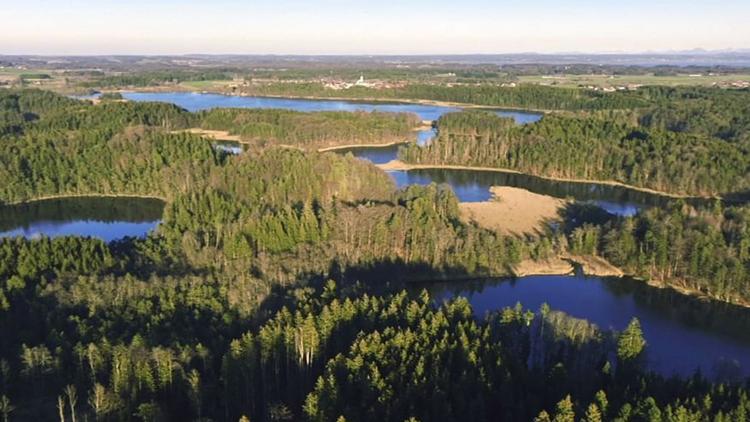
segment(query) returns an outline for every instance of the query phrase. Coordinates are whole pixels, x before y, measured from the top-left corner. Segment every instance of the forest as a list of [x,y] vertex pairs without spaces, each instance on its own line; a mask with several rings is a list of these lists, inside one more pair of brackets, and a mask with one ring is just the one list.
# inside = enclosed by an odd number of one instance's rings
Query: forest
[[85,88],[132,87],[147,87],[162,84],[177,83],[187,81],[228,80],[232,80],[232,71],[219,69],[203,70],[203,71],[175,69],[166,69],[164,70],[152,70],[135,73],[125,73],[114,75],[114,74],[98,77],[91,81],[82,82],[80,85]]
[[183,132],[190,127],[226,130],[259,147],[282,146],[309,149],[359,143],[402,142],[414,138],[413,130],[419,123],[414,115],[378,113],[304,113],[279,110],[216,110],[193,114],[169,104],[105,101],[96,106],[43,91],[29,90],[20,95],[12,91],[0,91],[0,136],[4,135],[0,144],[0,176],[5,182],[0,189],[0,202],[14,202],[52,195],[113,194],[169,197],[178,192],[184,192],[198,179],[206,179],[209,169],[227,159],[202,137]]
[[553,178],[612,181],[674,194],[701,196],[739,196],[750,188],[746,170],[750,162],[750,107],[750,93],[746,91],[711,90],[695,88],[668,89],[650,88],[639,90],[638,95],[655,104],[641,109],[625,110],[608,110],[549,114],[536,123],[519,126],[490,112],[474,111],[446,114],[438,122],[439,136],[426,149],[411,145],[401,151],[400,158],[408,163],[423,164],[443,164],[503,168]]
[[239,137],[243,142],[260,147],[275,145],[287,145],[307,149],[316,149],[346,145],[397,143],[409,141],[414,137],[413,130],[421,124],[417,115],[404,113],[360,112],[324,112],[308,113],[286,110],[240,109],[224,109],[219,108],[200,113],[197,117],[201,128],[212,130],[224,130]]
[[[602,255],[624,268],[664,280],[678,279],[723,300],[747,300],[744,275],[749,244],[744,206],[700,212],[685,207],[623,219],[606,216],[595,220],[584,209],[557,231],[537,238],[506,236],[461,221],[456,197],[447,186],[414,186],[398,191],[388,176],[370,164],[350,156],[278,147],[253,148],[238,156],[224,154],[196,135],[180,132],[205,117],[164,104],[103,102],[97,106],[40,91],[3,91],[0,148],[0,201],[9,203],[56,195],[109,194],[156,196],[166,201],[162,223],[148,236],[110,242],[81,237],[0,238],[0,415],[6,420],[255,420],[537,420],[542,421],[745,420],[750,407],[747,382],[712,382],[698,374],[690,378],[664,378],[645,367],[648,348],[637,319],[621,332],[605,330],[546,307],[530,310],[520,305],[478,318],[464,299],[439,304],[425,292],[409,289],[409,281],[508,275],[513,264],[528,258],[542,259],[563,251]],[[215,112],[215,125],[231,131],[262,119],[306,119],[281,112]],[[396,115],[381,130],[403,131],[411,122],[410,116]],[[298,135],[298,142],[315,144],[315,136]],[[665,248],[678,248],[679,253],[664,259]]]
[[747,275],[750,268],[750,239],[748,223],[750,219],[750,210],[747,206],[723,208],[718,202],[714,209],[695,210],[678,202],[669,209],[664,210],[656,208],[640,214],[635,217],[612,222],[600,228],[590,226],[581,228],[581,238],[590,237],[600,253],[614,264],[646,279],[658,282],[665,282],[710,296],[724,301],[750,304],[750,280]]
[[290,84],[284,83],[271,83],[243,88],[244,93],[255,95],[332,97],[443,101],[484,106],[533,110],[598,110],[638,108],[649,105],[649,100],[634,92],[624,92],[606,93],[575,88],[565,89],[538,85],[524,84],[515,87],[480,84],[472,84],[448,86],[440,84],[426,84],[414,83],[398,88],[376,89],[364,87],[353,87],[346,90],[327,90],[324,85],[314,82]]

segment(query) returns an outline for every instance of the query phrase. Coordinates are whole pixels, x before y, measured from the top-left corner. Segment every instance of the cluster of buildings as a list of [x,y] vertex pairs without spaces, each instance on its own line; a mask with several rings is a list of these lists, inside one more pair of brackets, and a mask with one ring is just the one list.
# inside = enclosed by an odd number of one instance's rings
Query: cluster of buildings
[[738,81],[734,81],[722,82],[714,85],[717,85],[721,87],[740,88],[750,88],[750,81],[742,80],[736,80]]
[[631,91],[636,90],[642,86],[642,84],[636,84],[633,83],[629,84],[613,86],[604,86],[588,85],[583,88],[590,89],[596,91],[608,92],[623,91],[629,90]]
[[327,89],[338,90],[343,90],[355,87],[361,87],[379,89],[400,88],[406,85],[402,82],[390,82],[378,80],[367,81],[362,74],[357,81],[352,83],[350,82],[338,79],[323,79],[320,81]]

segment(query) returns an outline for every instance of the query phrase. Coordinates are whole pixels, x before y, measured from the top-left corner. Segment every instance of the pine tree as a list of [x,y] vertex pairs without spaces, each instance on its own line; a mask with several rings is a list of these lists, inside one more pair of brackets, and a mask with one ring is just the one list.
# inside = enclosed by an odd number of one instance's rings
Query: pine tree
[[584,417],[583,422],[602,422],[602,415],[597,404],[591,403],[587,409]]
[[618,341],[618,346],[617,350],[618,358],[623,362],[628,362],[633,361],[641,355],[646,345],[638,318],[633,318],[630,322],[627,327],[620,335]]
[[572,401],[570,395],[567,395],[564,399],[557,403],[556,407],[555,416],[552,422],[575,422],[575,414]]
[[8,422],[10,413],[14,411],[15,407],[11,404],[10,400],[5,394],[0,397],[0,413],[3,418],[3,422]]

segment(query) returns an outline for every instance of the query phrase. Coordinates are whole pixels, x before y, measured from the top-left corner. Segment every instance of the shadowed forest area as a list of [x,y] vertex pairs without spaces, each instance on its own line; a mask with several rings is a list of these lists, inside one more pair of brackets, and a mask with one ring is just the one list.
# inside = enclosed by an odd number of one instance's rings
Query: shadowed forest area
[[[108,194],[159,197],[166,202],[161,224],[147,236],[110,242],[74,236],[0,239],[0,415],[10,420],[351,420],[587,420],[745,420],[749,411],[748,381],[709,380],[699,373],[689,378],[665,378],[644,365],[648,350],[638,319],[617,333],[545,307],[529,310],[520,305],[476,318],[465,298],[437,304],[428,294],[404,291],[410,281],[510,275],[514,265],[525,259],[541,260],[564,253],[601,256],[631,273],[734,303],[747,303],[750,236],[745,205],[699,210],[685,204],[619,218],[587,205],[567,207],[562,224],[534,237],[507,236],[461,221],[457,198],[446,185],[412,186],[398,191],[389,176],[371,164],[348,156],[314,151],[321,142],[375,143],[408,135],[416,122],[413,116],[381,113],[300,113],[275,110],[217,110],[193,114],[172,105],[106,100],[97,105],[38,90],[3,90],[0,101],[0,202],[8,204],[52,196]],[[476,111],[446,115],[438,124],[440,135],[419,157],[461,157],[462,142],[475,146],[479,161],[520,139],[537,139],[542,149],[557,136],[554,128],[596,139],[629,135],[632,124],[666,137],[658,141],[681,155],[682,142],[718,143],[733,151],[747,140],[741,119],[735,118],[718,134],[706,125],[675,131],[670,128],[687,110],[636,116],[613,111],[614,123],[602,124],[599,111],[571,117],[564,112],[523,128]],[[658,180],[707,192],[742,183],[731,165],[709,178],[689,170],[703,161],[696,155],[695,162],[681,158],[685,171],[670,170]],[[214,148],[208,139],[179,131],[193,127],[226,130],[251,140],[249,151],[235,157]],[[578,110],[594,100],[565,92],[549,97],[534,90],[518,90],[513,103]],[[645,93],[605,97],[602,103],[644,106],[677,93]],[[621,147],[626,155],[657,135],[648,134],[628,140],[639,146]],[[601,141],[601,154],[614,158]],[[279,145],[294,144],[310,151]]]

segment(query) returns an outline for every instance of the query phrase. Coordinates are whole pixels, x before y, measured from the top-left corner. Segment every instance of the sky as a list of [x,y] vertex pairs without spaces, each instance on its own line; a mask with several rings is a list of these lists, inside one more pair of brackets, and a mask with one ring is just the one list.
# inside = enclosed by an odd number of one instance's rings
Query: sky
[[489,0],[391,0],[369,1],[317,0],[0,0],[0,54],[178,54],[201,53],[274,54],[464,54],[477,53],[634,52],[703,49],[750,49],[750,0],[620,0],[525,1]]

